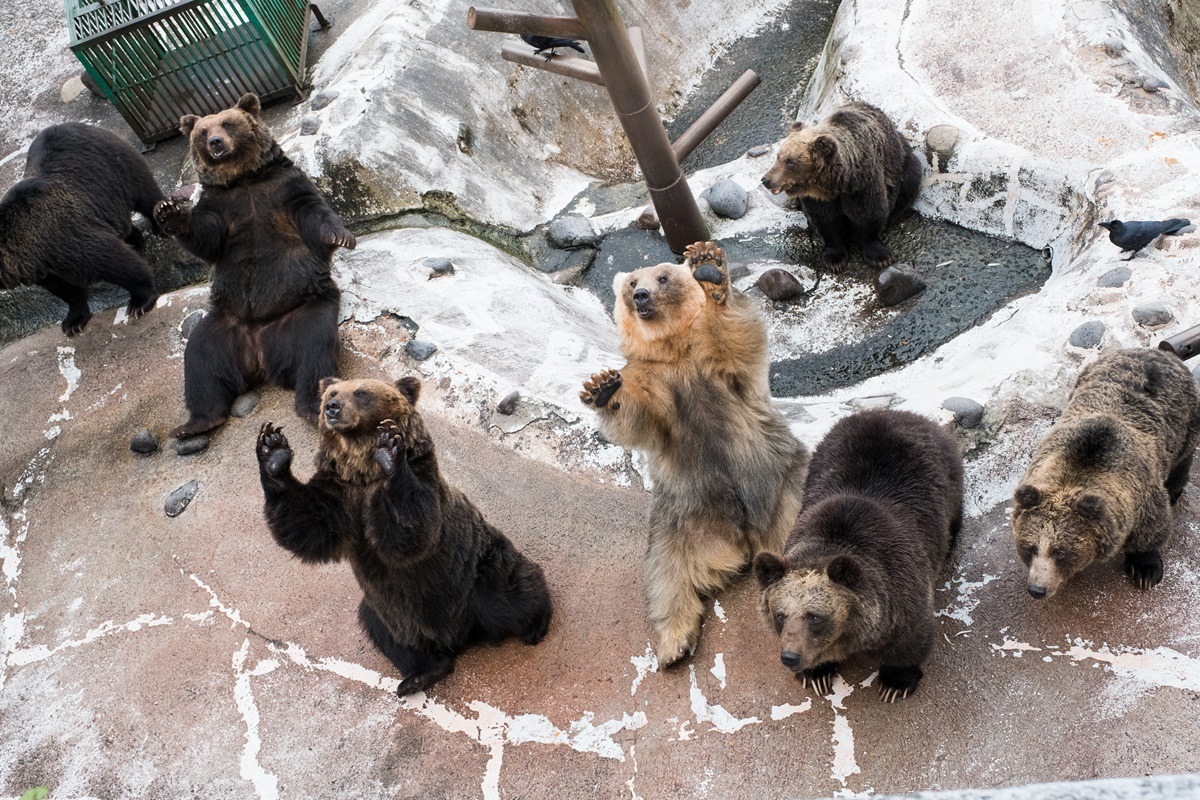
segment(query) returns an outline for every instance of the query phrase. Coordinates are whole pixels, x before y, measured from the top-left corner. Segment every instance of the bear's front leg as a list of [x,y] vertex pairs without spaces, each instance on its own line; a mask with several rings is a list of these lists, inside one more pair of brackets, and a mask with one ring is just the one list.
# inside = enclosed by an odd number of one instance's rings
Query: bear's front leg
[[1163,561],[1160,554],[1156,549],[1142,552],[1126,552],[1125,557],[1125,572],[1138,589],[1145,591],[1158,585],[1163,580],[1164,568]]
[[719,304],[724,303],[730,291],[730,280],[724,251],[715,242],[708,241],[694,243],[686,248],[684,253],[688,266],[692,271],[695,280],[712,286],[706,290],[712,299]]
[[393,476],[396,472],[398,465],[407,459],[407,450],[402,432],[392,419],[381,421],[374,456],[376,461],[388,477]]
[[608,408],[613,411],[619,410],[621,406],[620,402],[611,400],[622,385],[622,377],[620,372],[616,370],[605,370],[600,373],[592,375],[590,380],[584,382],[583,389],[578,395],[584,404],[594,406],[597,410]]

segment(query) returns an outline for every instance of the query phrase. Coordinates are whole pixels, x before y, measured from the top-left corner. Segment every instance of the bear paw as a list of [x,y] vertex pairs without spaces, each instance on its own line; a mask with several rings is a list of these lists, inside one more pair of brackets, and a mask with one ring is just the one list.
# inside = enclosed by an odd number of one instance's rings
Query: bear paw
[[292,457],[292,453],[289,444],[280,427],[274,427],[271,422],[266,422],[261,426],[256,445],[256,452],[262,473],[272,478],[280,476],[289,470]]
[[922,670],[918,667],[899,668],[881,667],[879,675],[880,684],[879,695],[881,700],[886,703],[893,703],[899,699],[905,699],[916,690],[918,684],[923,675]]
[[729,279],[726,258],[723,250],[715,242],[707,241],[690,244],[684,251],[687,266],[691,269],[694,279],[699,282],[714,285],[708,291],[716,302],[723,302],[729,290]]
[[78,309],[71,309],[63,320],[61,324],[62,331],[66,336],[71,337],[83,332],[92,316],[91,312],[86,305]]
[[796,671],[796,677],[806,689],[811,687],[817,694],[824,696],[832,693],[832,681],[837,673],[838,667],[837,663],[828,663],[806,670]]
[[1163,577],[1163,562],[1160,555],[1156,550],[1136,553],[1127,553],[1125,557],[1125,571],[1136,587],[1143,591],[1148,590],[1161,582]]
[[894,255],[890,248],[881,241],[876,240],[864,243],[862,248],[864,260],[873,268],[877,270],[883,270],[894,264],[896,260]]
[[356,246],[356,237],[346,229],[327,227],[322,232],[321,240],[326,244],[337,247],[341,247],[350,250],[354,250]]
[[406,449],[403,434],[393,419],[385,419],[379,425],[379,434],[376,445],[375,456],[376,461],[388,476],[394,474],[397,465],[403,457]]
[[532,646],[541,642],[548,633],[551,616],[551,612],[548,610],[538,614],[521,638],[527,644]]
[[587,405],[593,405],[598,409],[609,407],[614,411],[619,410],[621,404],[615,401],[610,403],[612,396],[622,387],[622,378],[620,372],[616,370],[605,370],[600,373],[592,375],[590,380],[584,381],[583,390],[579,394],[581,401]]
[[187,228],[187,213],[179,202],[173,199],[164,199],[156,204],[152,213],[156,224],[167,234],[176,235],[182,234]]
[[145,297],[131,297],[127,307],[128,318],[132,320],[140,318],[154,309],[156,305],[159,295],[155,293]]
[[849,258],[848,252],[843,247],[825,247],[822,253],[822,263],[824,268],[829,272],[833,274],[839,274],[845,271]]
[[397,696],[402,697],[428,688],[454,672],[454,663],[452,659],[444,659],[435,662],[426,670],[404,678],[397,687]]
[[689,633],[667,631],[661,634],[656,651],[656,656],[660,669],[665,669],[679,662],[693,651],[699,634],[699,630]]

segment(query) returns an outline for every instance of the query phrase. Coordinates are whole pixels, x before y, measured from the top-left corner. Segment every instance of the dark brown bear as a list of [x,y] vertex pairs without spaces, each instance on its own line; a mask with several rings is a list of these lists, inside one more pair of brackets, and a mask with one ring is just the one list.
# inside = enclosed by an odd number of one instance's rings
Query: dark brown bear
[[890,703],[915,691],[934,638],[933,588],[962,525],[963,467],[958,445],[931,421],[907,412],[874,409],[841,419],[813,452],[803,506],[782,556],[769,552],[759,553],[753,566],[763,592],[762,607],[781,639],[781,662],[805,683],[828,695],[840,663],[858,653],[879,664],[880,697]]
[[780,146],[775,163],[761,181],[774,195],[785,191],[791,198],[799,198],[807,218],[824,240],[823,265],[833,273],[843,272],[849,259],[847,247],[850,242],[859,242],[864,260],[875,269],[883,269],[896,262],[893,253],[881,239],[888,220],[911,206],[919,191],[922,174],[921,162],[891,120],[880,109],[863,102],[850,102],[816,126],[795,123]]
[[400,696],[425,689],[453,672],[456,654],[477,641],[496,643],[515,634],[531,645],[544,639],[551,616],[551,601],[541,568],[519,553],[505,535],[488,523],[474,505],[441,477],[433,443],[415,406],[421,385],[417,378],[405,377],[393,384],[375,380],[322,380],[324,413],[319,424],[320,441],[314,477],[304,485],[291,474],[292,452],[280,429],[265,423],[256,444],[268,526],[276,541],[308,563],[348,561],[365,595],[359,607],[359,622],[375,644],[401,671]]
[[184,396],[190,419],[170,434],[180,438],[203,433],[226,422],[233,399],[257,383],[268,382],[295,390],[295,409],[304,419],[315,420],[320,408],[319,379],[337,373],[339,291],[329,270],[336,247],[354,248],[355,240],[304,173],[287,158],[261,119],[259,98],[248,93],[232,108],[200,119],[190,114],[180,120],[180,129],[190,140],[191,157],[202,185],[201,198],[190,212],[173,199],[159,203],[154,216],[163,229],[176,236],[187,249],[212,266],[210,310],[189,336],[184,363]]
[[1080,373],[1063,415],[1039,446],[1014,498],[1013,531],[1019,556],[1029,570],[1027,588],[1030,595],[1038,600],[1054,595],[1067,580],[1094,562],[1123,552],[1126,573],[1139,589],[1149,589],[1163,580],[1163,564],[1160,552],[1172,529],[1172,508],[1185,488],[1200,433],[1200,398],[1193,375],[1175,355],[1157,350],[1134,348],[1104,354]]
[[0,198],[0,290],[35,284],[46,289],[69,305],[61,329],[70,337],[83,331],[92,316],[88,302],[91,284],[100,281],[112,282],[129,292],[128,315],[136,319],[154,308],[158,297],[148,265],[138,252],[143,244],[141,233],[130,222],[134,210],[149,218],[163,196],[143,157],[130,145],[111,132],[90,125],[67,123],[46,128],[33,140],[27,157],[24,178]]

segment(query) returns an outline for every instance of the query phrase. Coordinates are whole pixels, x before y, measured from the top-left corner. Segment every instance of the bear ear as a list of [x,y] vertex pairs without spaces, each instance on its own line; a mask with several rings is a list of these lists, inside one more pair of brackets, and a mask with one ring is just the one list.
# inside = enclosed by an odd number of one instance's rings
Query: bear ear
[[753,563],[754,573],[761,589],[765,589],[784,577],[788,569],[787,563],[781,556],[769,551],[763,551],[756,556]]
[[395,383],[396,388],[406,397],[411,405],[415,406],[419,397],[421,386],[421,382],[418,378],[411,376],[406,376],[397,380]]
[[862,570],[859,564],[853,557],[845,555],[839,555],[830,562],[826,569],[826,573],[830,580],[847,588],[854,589],[862,582],[863,576]]
[[246,93],[239,98],[235,107],[252,116],[259,117],[261,110],[261,105],[259,97],[255,94],[251,93]]
[[189,114],[181,117],[179,121],[179,131],[186,137],[190,136],[193,129],[196,123],[200,119],[195,115]]
[[325,377],[319,381],[319,392],[323,395],[328,388],[340,382],[339,378],[330,376],[332,377]]
[[805,123],[801,121],[794,121],[789,127],[789,132],[797,132],[803,130],[805,127]]
[[1043,499],[1042,492],[1036,487],[1031,484],[1022,484],[1014,491],[1014,499],[1018,507],[1023,509],[1027,509],[1035,507],[1041,503]]
[[613,284],[614,295],[619,299],[622,295],[622,289],[629,277],[630,273],[626,272],[621,272],[614,275]]
[[1089,492],[1080,495],[1075,502],[1074,507],[1076,512],[1086,519],[1094,521],[1101,521],[1107,515],[1107,507],[1106,502],[1103,497],[1098,494]]
[[813,151],[821,156],[826,160],[830,160],[836,156],[838,149],[835,141],[831,136],[823,135],[816,138],[813,142],[812,147]]

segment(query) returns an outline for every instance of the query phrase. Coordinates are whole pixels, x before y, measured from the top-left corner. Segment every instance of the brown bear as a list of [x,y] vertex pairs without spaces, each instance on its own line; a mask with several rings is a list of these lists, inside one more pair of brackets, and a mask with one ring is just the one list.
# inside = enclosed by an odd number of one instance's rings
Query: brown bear
[[144,242],[141,232],[131,224],[131,213],[136,211],[149,218],[163,195],[142,155],[114,133],[83,123],[66,123],[45,128],[34,140],[28,152],[23,178],[0,199],[0,289],[11,289],[21,285],[39,285],[64,301],[69,309],[60,327],[68,337],[82,332],[92,316],[88,302],[91,283],[109,281],[129,291],[128,316],[137,319],[154,308],[158,297],[149,266],[139,252]]
[[1013,531],[1019,557],[1028,568],[1027,592],[1037,600],[1053,596],[1069,579],[1089,565],[1123,550],[1125,571],[1139,589],[1146,590],[1162,582],[1163,562],[1159,551],[1168,538],[1172,525],[1171,508],[1183,493],[1200,433],[1200,398],[1193,375],[1175,355],[1160,350],[1132,348],[1105,353],[1080,373],[1063,415],[1040,444],[1014,496]]
[[432,441],[415,406],[421,385],[417,378],[405,377],[393,384],[376,380],[322,380],[323,406],[315,476],[303,485],[291,473],[292,452],[280,429],[264,423],[256,445],[268,527],[278,543],[309,564],[347,560],[365,595],[359,607],[359,622],[378,649],[392,661],[404,677],[397,690],[400,696],[425,689],[453,672],[456,655],[474,642],[497,643],[514,634],[533,646],[545,637],[551,617],[551,600],[541,568],[521,554],[504,534],[489,524],[475,506],[442,477]]
[[805,215],[825,242],[822,260],[827,269],[837,274],[844,270],[849,259],[847,244],[854,240],[860,244],[864,260],[875,269],[883,269],[896,262],[892,252],[881,238],[888,220],[910,207],[918,194],[923,170],[919,159],[894,124],[879,108],[863,102],[850,102],[818,124],[809,126],[797,122],[780,145],[775,163],[762,179],[762,184],[774,194],[784,192],[801,203]]
[[765,322],[746,297],[731,287],[724,252],[712,242],[689,245],[684,265],[666,263],[615,276],[615,315],[625,365],[620,371],[607,370],[586,381],[579,397],[598,412],[600,429],[612,442],[648,453],[653,492],[645,579],[649,615],[658,632],[657,660],[664,667],[680,660],[698,640],[703,612],[702,595],[719,591],[760,549],[780,547],[800,507],[808,453],[773,406],[768,388],[768,358]]
[[295,390],[296,413],[314,422],[320,409],[319,380],[337,373],[340,292],[331,275],[332,256],[337,247],[354,248],[356,241],[306,175],[286,157],[262,119],[259,98],[248,93],[233,108],[202,118],[182,116],[179,129],[189,138],[191,155],[202,189],[200,199],[190,211],[171,198],[158,204],[154,217],[163,229],[177,237],[184,247],[212,266],[210,310],[189,336],[184,358],[184,398],[190,419],[170,434],[179,438],[200,434],[226,422],[233,399],[257,383],[268,382]]
[[879,664],[880,696],[886,703],[907,697],[917,686],[934,637],[933,589],[962,524],[963,466],[958,444],[935,424],[913,413],[873,409],[841,419],[814,450],[805,490],[805,502],[782,556],[769,551],[758,554],[753,567],[762,591],[762,608],[781,640],[781,662],[804,683],[827,695],[840,663],[858,653]]

